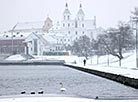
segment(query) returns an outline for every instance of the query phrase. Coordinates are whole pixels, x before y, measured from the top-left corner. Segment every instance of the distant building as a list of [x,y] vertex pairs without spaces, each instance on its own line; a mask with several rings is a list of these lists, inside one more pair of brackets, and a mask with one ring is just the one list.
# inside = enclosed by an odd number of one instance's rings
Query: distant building
[[[55,33],[55,34],[57,37],[57,42],[60,43],[64,44],[65,45],[70,45],[72,44],[74,40],[78,40],[80,36],[86,35],[91,39],[95,39],[97,37],[96,26],[96,17],[95,17],[92,19],[85,19],[85,14],[82,8],[82,4],[80,4],[80,6],[75,18],[73,20],[71,17],[71,13],[69,9],[68,8],[68,4],[66,3],[64,12],[63,13],[63,20],[61,22],[57,22],[57,24],[53,25],[53,26],[50,30],[49,32],[51,33]],[[62,38],[61,36],[62,34]]]
[[56,50],[56,41],[52,35],[48,35],[45,33],[32,33],[25,39],[24,44],[25,42],[25,54],[36,55],[43,55],[48,52],[52,52]]
[[82,5],[80,4],[79,10],[76,15],[76,18],[72,19],[71,18],[71,14],[68,8],[68,4],[66,3],[65,9],[63,13],[63,20],[61,24],[62,33],[67,36],[70,36],[70,41],[73,41],[79,39],[80,36],[86,35],[90,38],[94,38],[94,37],[96,33],[95,34],[96,28],[96,18],[92,19],[85,19],[85,14],[82,8]]
[[53,26],[52,21],[48,16],[44,22],[31,22],[17,23],[9,32],[5,32],[2,34],[0,34],[1,35],[0,38],[0,53],[10,54],[15,53],[25,53],[25,46],[24,41],[28,35],[32,33],[33,32],[39,32],[43,33],[44,32],[48,33],[50,28]]
[[25,35],[28,35],[24,33],[13,33],[13,37],[12,38],[12,34],[8,32],[4,32],[6,33],[1,34],[0,39],[0,53],[3,54],[7,54],[20,53],[24,53],[25,49],[24,43],[23,43],[25,39]]
[[[48,52],[58,52],[64,51],[66,46],[71,45],[72,45],[74,40],[78,40],[80,36],[86,35],[87,36],[91,39],[96,39],[97,35],[101,33],[102,33],[102,29],[97,29],[96,24],[96,17],[93,17],[93,19],[87,19],[85,18],[85,14],[82,8],[82,4],[79,5],[79,9],[74,19],[72,19],[70,10],[69,10],[68,6],[67,2],[65,5],[65,9],[63,13],[63,20],[61,21],[59,21],[55,24],[53,24],[53,21],[49,18],[51,17],[47,17],[45,21],[37,22],[30,22],[18,23],[9,31],[9,35],[7,34],[6,36],[6,34],[1,38],[0,39],[0,51],[6,53],[7,53],[11,52],[14,48],[15,52],[21,53],[25,52],[23,53],[34,55],[42,55]],[[13,38],[12,40],[12,36],[8,36],[13,34]],[[12,44],[11,42],[13,41],[13,45],[10,44]],[[25,48],[20,48],[23,47]]]
[[18,23],[16,24],[15,28],[9,31],[10,32],[18,33],[19,31],[19,33],[22,32],[48,32],[49,30],[53,25],[52,23],[54,22],[48,17],[47,17],[45,21],[32,22],[28,22]]

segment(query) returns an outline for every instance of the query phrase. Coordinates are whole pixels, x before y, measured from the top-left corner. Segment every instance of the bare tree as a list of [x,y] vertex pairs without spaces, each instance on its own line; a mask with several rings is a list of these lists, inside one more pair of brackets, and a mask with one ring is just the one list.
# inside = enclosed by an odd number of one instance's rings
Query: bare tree
[[121,61],[123,58],[123,54],[122,56],[123,51],[127,50],[128,49],[135,48],[133,47],[134,45],[134,38],[133,34],[129,25],[124,23],[120,22],[117,29],[116,28],[112,28],[108,29],[106,34],[101,35],[98,37],[98,41],[100,45],[100,47],[104,48],[106,52],[108,52],[110,54],[119,58],[119,63],[120,61],[119,65],[121,66]]
[[90,38],[85,35],[83,36],[82,36],[76,41],[74,41],[74,43],[72,47],[74,53],[80,56],[85,56],[86,58],[87,59],[90,54],[91,50],[91,45]]

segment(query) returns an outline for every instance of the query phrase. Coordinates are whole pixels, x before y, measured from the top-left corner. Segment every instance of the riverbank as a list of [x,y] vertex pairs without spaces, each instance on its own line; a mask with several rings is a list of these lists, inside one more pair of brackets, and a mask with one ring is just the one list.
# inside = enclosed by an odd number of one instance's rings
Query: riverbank
[[136,69],[132,69],[116,68],[102,67],[102,66],[100,67],[92,65],[82,66],[84,65],[70,64],[66,64],[64,65],[78,70],[79,70],[92,74],[105,78],[118,82],[125,85],[130,86],[134,88],[138,89],[138,75],[136,76],[134,76],[134,71],[136,75],[137,72],[138,74],[138,70]]
[[45,61],[2,61],[1,60],[0,65],[63,65],[65,63],[64,60],[51,60],[53,61],[49,60],[51,61],[47,60]]

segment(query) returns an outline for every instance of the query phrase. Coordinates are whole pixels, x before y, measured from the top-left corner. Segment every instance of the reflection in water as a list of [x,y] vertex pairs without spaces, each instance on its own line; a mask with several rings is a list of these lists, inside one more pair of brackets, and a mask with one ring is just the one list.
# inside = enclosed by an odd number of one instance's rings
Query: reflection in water
[[[127,96],[138,96],[138,90],[131,88],[115,82],[89,74],[66,67],[62,66],[0,66],[0,95],[13,95],[20,94],[25,91],[25,94],[29,94],[32,92],[38,93],[43,91],[44,94],[63,94],[76,95],[88,97],[97,97],[95,96],[104,97],[115,97],[120,96],[118,97]],[[59,83],[62,83],[62,87],[65,88],[67,90],[63,93],[61,93],[61,84]]]

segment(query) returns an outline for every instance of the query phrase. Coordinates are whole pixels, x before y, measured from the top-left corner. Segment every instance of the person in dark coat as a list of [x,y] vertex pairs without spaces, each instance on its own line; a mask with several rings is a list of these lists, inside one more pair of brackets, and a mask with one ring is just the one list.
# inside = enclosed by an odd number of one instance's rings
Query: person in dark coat
[[83,60],[84,66],[86,65],[86,59]]

